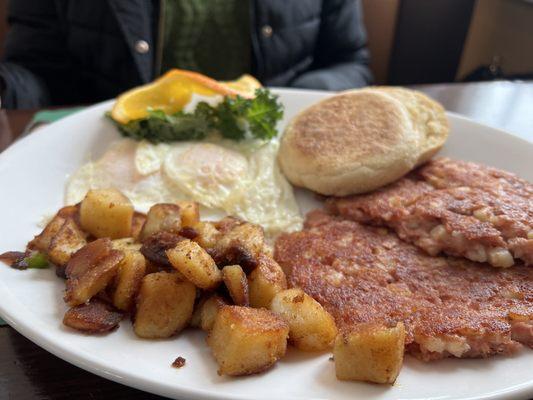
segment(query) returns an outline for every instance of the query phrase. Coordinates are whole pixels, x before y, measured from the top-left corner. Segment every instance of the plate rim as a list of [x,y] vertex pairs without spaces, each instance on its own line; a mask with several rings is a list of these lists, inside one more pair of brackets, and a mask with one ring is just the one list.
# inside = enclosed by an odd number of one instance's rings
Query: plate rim
[[[109,380],[144,391],[164,396],[182,396],[193,399],[222,399],[229,398],[242,400],[254,398],[247,395],[232,394],[230,398],[223,394],[218,395],[209,390],[186,387],[181,385],[178,387],[169,385],[163,381],[158,381],[133,373],[129,370],[119,370],[112,365],[106,364],[104,360],[94,356],[86,351],[64,347],[54,341],[52,335],[34,328],[31,323],[26,323],[23,317],[26,312],[22,313],[16,312],[16,299],[3,282],[0,282],[0,293],[4,294],[3,300],[0,304],[0,316],[14,329],[22,335],[40,347],[71,364]],[[533,137],[525,139],[507,131],[478,122],[459,114],[446,111],[448,119],[456,119],[474,125],[483,130],[484,134],[490,134],[490,131],[495,131],[512,141],[517,141],[517,145],[521,144],[533,148]],[[533,395],[533,380],[485,395],[466,398],[469,399],[511,399]],[[112,99],[97,103],[74,113],[41,129],[50,130],[77,118],[82,114],[94,112],[94,109],[112,104],[114,100]],[[0,167],[28,143],[35,139],[35,135],[31,134],[18,140],[0,153]],[[292,94],[308,94],[333,95],[334,92],[311,90],[276,88],[272,88],[274,92]]]

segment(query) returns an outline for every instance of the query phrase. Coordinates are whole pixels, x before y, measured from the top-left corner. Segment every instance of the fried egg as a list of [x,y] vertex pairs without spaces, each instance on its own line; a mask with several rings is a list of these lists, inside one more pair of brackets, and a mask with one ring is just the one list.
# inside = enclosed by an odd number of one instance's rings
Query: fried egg
[[224,215],[233,215],[263,226],[268,236],[272,237],[283,231],[301,230],[302,219],[292,188],[279,169],[276,157],[279,145],[277,141],[265,142],[249,140],[238,142],[221,139],[212,138],[203,142],[181,142],[170,144],[154,144],[126,139],[113,143],[101,158],[83,165],[69,178],[65,192],[66,204],[74,204],[82,200],[89,189],[116,187],[130,199],[137,210],[146,212],[153,204],[183,200],[192,200],[201,204],[203,216],[220,217]]
[[221,208],[232,194],[239,191],[241,185],[245,184],[248,179],[249,162],[244,155],[236,151],[211,143],[194,143],[188,145],[174,147],[165,160],[163,172],[178,189],[193,199],[201,199],[201,203],[206,207]]
[[277,164],[278,142],[270,142],[256,149],[250,158],[248,178],[245,185],[241,185],[241,191],[235,191],[226,201],[224,209],[230,214],[238,216],[249,221],[262,221],[259,223],[274,233],[294,230],[295,226],[301,228],[302,221],[298,205],[296,201],[292,187],[282,174]]
[[89,189],[116,188],[125,194],[139,211],[146,212],[153,204],[171,201],[168,199],[183,200],[187,197],[165,182],[163,176],[156,170],[150,174],[146,174],[147,169],[137,157],[143,153],[137,151],[139,147],[146,145],[127,139],[113,143],[99,160],[90,162],[84,165],[70,177],[66,186],[65,197],[65,204],[75,204],[82,201]]
[[154,145],[146,141],[138,142],[135,152],[135,167],[138,173],[144,176],[152,174],[159,171],[166,156],[171,149],[170,145],[162,143]]

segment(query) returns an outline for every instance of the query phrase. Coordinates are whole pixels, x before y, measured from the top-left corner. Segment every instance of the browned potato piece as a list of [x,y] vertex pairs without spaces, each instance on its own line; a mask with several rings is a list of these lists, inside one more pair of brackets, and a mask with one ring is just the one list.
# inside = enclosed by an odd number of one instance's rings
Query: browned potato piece
[[134,326],[134,331],[139,337],[146,338],[167,338],[179,332],[186,327],[192,315],[196,293],[196,289],[192,283],[180,279],[179,275],[174,273],[162,272],[147,275],[143,278],[140,290],[138,295]]
[[146,265],[146,274],[154,273],[157,272],[158,272],[162,269],[156,264],[149,260],[145,257]]
[[83,229],[90,233],[97,238],[108,237],[112,239],[116,239],[130,236],[132,229],[132,220],[134,212],[133,206],[127,197],[126,197],[119,191],[115,189],[99,189],[89,191],[82,202],[80,208],[80,223]]
[[127,237],[129,238],[116,239],[111,242],[112,244],[112,248],[116,250],[127,251],[140,251],[142,244],[135,241],[136,240],[132,237]]
[[65,274],[67,278],[79,278],[95,265],[96,265],[98,261],[107,256],[108,256],[112,249],[112,242],[107,238],[102,238],[90,242],[73,254],[68,263],[65,270]]
[[124,257],[124,253],[116,250],[110,250],[109,254],[100,259],[94,264],[90,265],[86,271],[77,275],[69,274],[67,279],[66,288],[65,301],[71,306],[75,306],[86,302],[99,292],[107,287],[109,283],[114,277],[118,270],[119,264]]
[[235,376],[252,374],[264,371],[270,367],[285,354],[289,329],[285,321],[268,310],[236,306],[223,306],[217,315],[212,329],[207,338],[207,342],[219,366],[218,374],[223,375],[230,375]]
[[159,267],[160,266],[170,269],[172,266],[167,256],[166,251],[175,247],[177,243],[184,239],[177,234],[170,232],[157,232],[144,240],[140,250],[147,260]]
[[166,251],[169,260],[173,267],[186,277],[190,281],[199,288],[208,290],[216,288],[222,280],[222,274],[209,254],[195,242],[185,239],[177,243],[175,247]]
[[212,222],[204,221],[200,221],[194,225],[193,229],[197,232],[197,236],[193,239],[204,249],[209,249],[214,248],[221,234],[215,227]]
[[289,340],[296,348],[306,351],[322,351],[331,349],[337,333],[337,329],[333,317],[316,301],[311,297],[304,293],[301,289],[294,288],[282,291],[276,294],[272,300],[270,308],[273,312],[281,316],[289,325],[290,330],[289,335]]
[[223,268],[222,271],[223,280],[227,288],[231,298],[235,305],[248,306],[249,304],[248,284],[246,275],[242,269],[239,265],[228,265]]
[[51,262],[58,266],[65,266],[68,262],[73,254],[87,244],[85,233],[81,231],[77,224],[71,219],[66,219],[63,224],[51,240],[47,253]]
[[203,304],[201,309],[200,318],[200,326],[203,331],[209,332],[212,328],[216,317],[220,309],[227,304],[222,297],[215,295],[211,295]]
[[178,201],[177,203],[181,210],[181,223],[183,227],[194,227],[197,222],[199,222],[200,218],[199,204],[197,202],[189,201]]
[[262,252],[264,245],[264,233],[262,228],[258,225],[246,222],[236,226],[223,236],[221,245],[229,247],[229,246],[236,245],[245,249],[249,252],[252,257],[257,257]]
[[[214,292],[205,291],[196,302],[189,326],[195,328],[200,328],[206,330],[210,330],[214,321],[218,309],[227,304],[223,298],[213,293]],[[204,327],[202,326],[202,322],[204,322]],[[214,304],[218,307],[213,307]],[[206,326],[210,328],[205,329]],[[176,273],[180,273],[176,271]]]
[[247,272],[257,266],[257,258],[262,252],[265,245],[263,229],[258,225],[245,222],[234,226],[219,239],[214,248],[214,257],[217,264],[238,264]]
[[394,383],[400,371],[403,362],[405,333],[404,325],[400,322],[396,327],[389,328],[370,324],[362,324],[351,331],[344,331],[337,336],[334,347],[334,355],[336,375],[339,380],[354,380],[378,383]]
[[272,258],[263,254],[258,257],[258,266],[252,271],[248,277],[250,304],[252,307],[261,308],[259,307],[269,308],[272,298],[279,292],[287,288],[287,284],[286,277],[280,265]]
[[193,240],[199,235],[193,227],[181,227],[183,228],[179,231],[179,235],[183,237],[188,239]]
[[202,297],[198,300],[194,306],[194,307],[190,322],[189,321],[189,326],[193,328],[200,328],[201,326],[201,315],[203,306],[208,298],[204,295],[202,295]]
[[48,223],[44,229],[39,235],[35,236],[33,240],[29,243],[28,247],[33,248],[39,250],[43,252],[47,252],[51,242],[53,238],[58,232],[65,222],[65,218],[58,215],[55,215]]
[[115,279],[116,285],[112,297],[113,303],[116,308],[120,310],[127,311],[131,310],[135,297],[140,287],[143,278],[146,272],[146,265],[144,256],[138,251],[124,251],[124,257],[119,265],[118,272]]
[[35,236],[28,246],[31,249],[36,249],[42,252],[47,252],[52,240],[67,219],[71,219],[75,221],[75,223],[78,218],[79,207],[75,206],[67,206],[60,209],[56,215],[51,219],[43,230],[39,235]]
[[140,234],[140,240],[143,241],[150,236],[159,232],[169,232],[178,233],[180,230],[182,225],[181,220],[181,212],[180,208],[177,204],[165,203],[160,203],[151,207],[146,217],[146,220]]
[[244,223],[244,221],[236,217],[230,216],[228,216],[214,223],[215,227],[222,233],[224,234],[228,232],[235,227]]
[[57,215],[63,218],[68,219],[72,219],[77,223],[79,224],[79,214],[80,204],[82,203],[77,203],[79,204],[65,206],[63,207],[58,210]]
[[138,240],[140,236],[141,231],[145,223],[146,219],[146,215],[143,213],[138,212],[134,212],[132,220],[132,224],[131,235],[135,240]]
[[88,303],[76,306],[69,309],[65,314],[63,320],[63,324],[74,329],[87,333],[102,333],[110,331],[116,328],[122,319],[122,314],[103,302],[97,299],[93,299]]

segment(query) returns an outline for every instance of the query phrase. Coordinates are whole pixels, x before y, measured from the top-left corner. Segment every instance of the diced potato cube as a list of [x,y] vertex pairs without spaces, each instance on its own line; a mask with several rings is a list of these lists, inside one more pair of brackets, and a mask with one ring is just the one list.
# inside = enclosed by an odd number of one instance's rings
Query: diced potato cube
[[281,267],[274,259],[266,255],[263,254],[258,257],[258,266],[249,274],[248,279],[250,304],[252,307],[261,308],[259,307],[269,308],[273,297],[279,292],[287,288],[286,276]]
[[42,252],[47,252],[52,240],[67,219],[71,219],[75,221],[78,219],[79,207],[75,206],[67,206],[60,209],[56,215],[49,221],[43,230],[39,235],[35,236],[33,240],[29,243],[28,247],[32,249],[36,249]]
[[195,304],[193,310],[193,311],[190,322],[189,321],[189,326],[193,328],[200,328],[201,326],[201,314],[203,306],[207,299],[207,298],[204,293],[200,298]]
[[129,199],[116,189],[100,189],[98,190],[90,190],[85,197],[80,206],[80,221],[82,228],[97,238],[108,237],[112,239],[116,239],[130,236],[132,229],[132,220],[134,212],[134,208]]
[[215,227],[212,222],[205,221],[201,221],[194,225],[193,229],[197,232],[197,236],[194,239],[202,248],[207,249],[214,248],[221,234]]
[[289,329],[285,321],[268,310],[236,306],[224,306],[217,314],[213,327],[207,338],[207,342],[219,366],[218,374],[223,375],[230,375],[235,376],[252,374],[262,372],[270,367],[285,354]]
[[[214,321],[218,309],[227,304],[221,297],[211,292],[205,291],[196,302],[191,319],[189,326],[195,328],[200,328],[206,330],[210,330]],[[209,329],[204,329],[202,326],[202,314],[204,314],[204,320]],[[218,307],[212,307],[215,303]],[[174,273],[178,273],[177,271]]]
[[178,333],[186,327],[189,322],[192,315],[196,293],[196,289],[192,283],[181,280],[177,273],[159,272],[147,275],[143,278],[140,290],[138,295],[134,326],[134,331],[139,337],[146,338],[167,338]]
[[127,251],[138,251],[141,249],[142,245],[141,243],[136,242],[134,238],[130,237],[127,238],[117,239],[116,239],[112,241],[112,248],[116,250]]
[[119,263],[118,272],[115,278],[116,285],[112,297],[113,304],[118,310],[128,311],[132,308],[136,294],[138,293],[142,280],[146,272],[146,264],[144,256],[138,251],[125,251],[124,252],[124,259]]
[[181,223],[183,227],[194,227],[196,223],[198,223],[200,219],[200,214],[199,205],[197,202],[189,201],[178,201],[177,203],[180,208],[181,212]]
[[66,219],[63,224],[51,240],[47,253],[50,260],[53,263],[57,266],[65,266],[68,262],[73,254],[87,244],[85,233],[81,231],[77,224],[71,219]]
[[389,328],[372,324],[362,324],[351,331],[344,331],[337,336],[334,347],[334,359],[337,378],[341,380],[354,380],[378,383],[394,383],[400,371],[403,362],[405,333],[404,325],[400,322],[396,327]]
[[262,252],[265,246],[263,229],[258,225],[245,222],[234,226],[231,230],[223,234],[214,247],[214,258],[218,265],[238,264],[247,272],[257,266],[257,259]]
[[111,250],[108,255],[101,258],[88,268],[85,272],[75,275],[71,275],[67,278],[65,300],[70,306],[75,306],[86,302],[99,292],[107,287],[118,271],[119,264],[124,257],[124,253],[116,250]]
[[290,330],[289,335],[289,340],[296,348],[306,351],[323,351],[331,348],[337,334],[337,329],[333,317],[316,301],[311,297],[306,294],[300,289],[295,288],[285,290],[280,292],[275,295],[271,303],[270,309],[275,313],[281,316],[289,325]]
[[201,309],[200,318],[200,326],[203,331],[209,332],[212,328],[216,317],[220,309],[227,304],[222,297],[215,295],[211,295],[203,304]]
[[143,241],[148,237],[159,232],[169,232],[178,233],[181,228],[181,212],[180,208],[177,204],[165,203],[157,204],[151,207],[146,217],[146,220],[140,234],[140,240]]
[[132,220],[132,224],[131,235],[135,240],[138,240],[141,232],[146,220],[146,215],[143,213],[138,212],[134,212]]
[[249,306],[249,301],[248,284],[246,275],[242,269],[239,265],[228,265],[223,268],[222,271],[223,280],[231,298],[235,305],[245,306]]
[[173,267],[186,277],[190,281],[199,288],[208,290],[216,288],[222,280],[222,274],[209,254],[195,242],[185,239],[177,243],[175,247],[166,251],[167,256]]

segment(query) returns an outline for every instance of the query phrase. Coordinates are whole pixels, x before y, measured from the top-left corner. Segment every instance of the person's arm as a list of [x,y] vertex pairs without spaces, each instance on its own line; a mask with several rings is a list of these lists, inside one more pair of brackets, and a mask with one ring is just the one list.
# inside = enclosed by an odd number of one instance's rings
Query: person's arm
[[320,30],[316,46],[314,62],[310,70],[295,78],[290,85],[294,87],[330,90],[342,90],[365,86],[371,83],[372,75],[368,67],[369,59],[369,53],[366,47],[366,34],[362,19],[361,2],[353,0],[329,0],[323,2]]
[[4,57],[0,65],[0,77],[3,81],[4,86],[1,94],[2,108],[38,108],[48,105],[51,101],[50,92],[58,88],[68,86],[68,66],[66,46],[66,36],[62,29],[62,21],[58,20],[57,1],[51,0],[11,0],[9,4],[8,19],[10,26],[6,41]]

